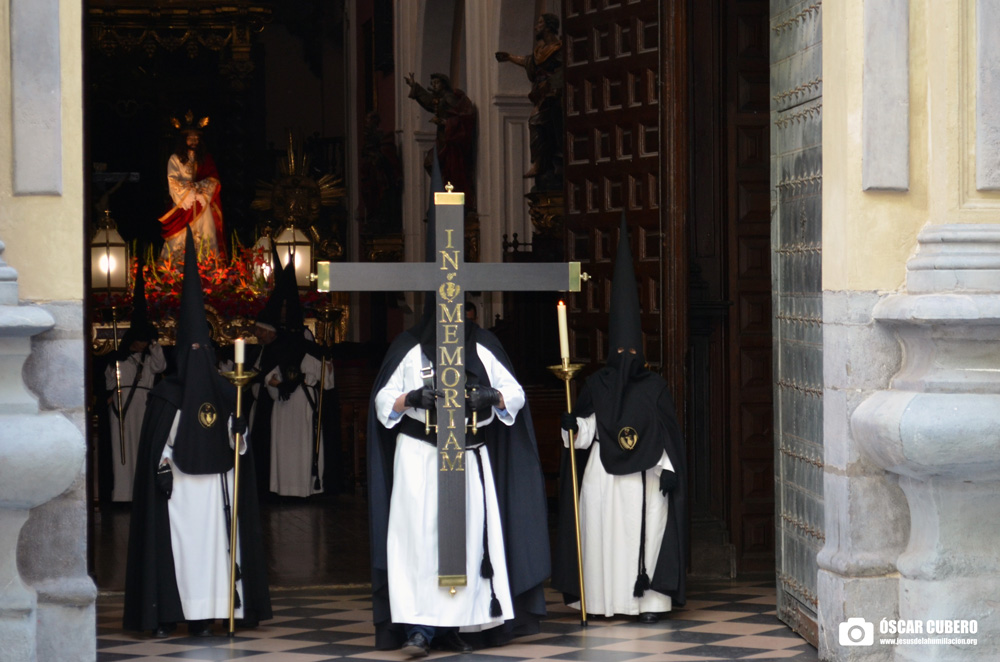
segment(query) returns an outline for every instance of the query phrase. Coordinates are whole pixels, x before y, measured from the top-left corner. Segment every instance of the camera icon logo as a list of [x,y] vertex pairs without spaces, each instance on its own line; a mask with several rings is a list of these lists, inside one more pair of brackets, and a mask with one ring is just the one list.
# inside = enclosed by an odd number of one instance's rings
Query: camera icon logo
[[843,646],[871,646],[874,642],[874,625],[859,617],[854,618],[850,618],[845,622],[839,624],[839,644]]

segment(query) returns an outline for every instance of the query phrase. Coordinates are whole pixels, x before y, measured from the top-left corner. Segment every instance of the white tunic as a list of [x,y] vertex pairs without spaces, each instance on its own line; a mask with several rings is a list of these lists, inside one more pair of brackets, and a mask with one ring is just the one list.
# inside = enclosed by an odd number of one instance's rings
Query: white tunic
[[[162,346],[151,342],[148,355],[133,353],[125,360],[112,362],[105,371],[106,388],[111,392],[109,404],[109,418],[114,484],[112,492],[112,502],[131,502],[137,449],[149,391],[154,384],[156,374],[162,373],[167,368]],[[124,465],[122,459],[121,432],[117,413],[118,403],[116,365],[118,369],[121,386],[121,403],[123,407],[131,396],[122,425],[125,439],[124,448]],[[143,371],[136,383],[135,378],[141,362]]]
[[[599,447],[591,450],[580,488],[580,522],[587,612],[609,616],[616,614],[635,615],[645,612],[666,612],[672,609],[671,597],[647,588],[642,598],[635,598],[633,592],[638,572],[638,555],[642,517],[642,474],[612,475],[607,473],[601,461]],[[648,575],[652,578],[668,517],[668,500],[659,490],[659,476],[662,471],[674,469],[665,451],[658,464],[646,472],[646,523],[645,562]],[[574,440],[574,447],[581,449],[589,448],[596,439],[600,444],[595,415],[577,419],[579,431]],[[568,446],[568,434],[563,430],[564,445]],[[581,605],[577,602],[570,605],[577,608]]]
[[[168,189],[174,205],[185,210],[191,209],[197,201],[203,211],[189,223],[193,233],[196,249],[202,259],[207,251],[218,253],[218,243],[216,233],[215,212],[211,207],[210,202],[219,183],[215,178],[208,178],[195,182],[194,178],[197,171],[197,164],[192,161],[182,164],[178,155],[174,154],[168,159],[167,172]],[[186,238],[186,232],[181,231],[167,237],[161,253],[164,257],[171,255],[177,259],[183,256]]]
[[[181,415],[179,410],[175,416],[161,459],[170,460],[173,473],[173,490],[168,502],[172,550],[176,581],[185,620],[229,619],[230,558],[228,551],[230,542],[220,474],[193,475],[182,472],[172,461],[172,451]],[[225,474],[230,506],[233,502],[233,482],[234,470],[230,470]],[[236,590],[243,599],[242,580],[236,581]],[[242,606],[234,611],[234,618],[243,618]],[[246,452],[246,440],[241,440],[241,456]],[[238,528],[236,558],[240,562]],[[230,434],[230,445],[234,443]]]
[[[321,429],[318,459],[318,473],[320,484],[318,490],[312,477],[312,461],[315,448],[314,407],[309,401],[310,396],[319,404],[318,397],[322,365],[321,361],[306,353],[299,366],[304,376],[304,387],[297,388],[285,402],[280,399],[278,388],[270,385],[272,378],[282,381],[280,367],[276,367],[265,377],[264,382],[273,401],[271,420],[271,435],[270,490],[280,495],[303,497],[323,491],[324,454]],[[326,375],[323,381],[325,390],[333,389],[333,362],[326,362]],[[305,389],[311,390],[307,397]]]
[[[459,627],[467,632],[493,627],[514,616],[505,558],[502,529],[489,457],[485,447],[480,451],[483,462],[490,556],[494,571],[493,586],[504,614],[497,619],[490,616],[490,580],[482,578],[480,569],[483,556],[483,494],[475,452],[464,453],[466,485],[466,572],[468,583],[451,596],[449,587],[438,587],[437,476],[440,460],[435,446],[401,433],[397,436],[387,542],[388,581],[391,613],[393,623]],[[390,413],[398,396],[425,385],[420,375],[421,351],[418,344],[409,351],[375,399],[376,412],[380,422],[388,428],[395,427],[402,418],[390,420]],[[478,423],[481,428],[497,417],[504,425],[512,425],[525,400],[523,390],[511,374],[481,345],[476,348],[493,386],[503,394],[506,411],[502,415],[494,409],[494,415]],[[423,421],[424,410],[406,409],[403,414]],[[471,435],[467,435],[466,444],[475,443]]]

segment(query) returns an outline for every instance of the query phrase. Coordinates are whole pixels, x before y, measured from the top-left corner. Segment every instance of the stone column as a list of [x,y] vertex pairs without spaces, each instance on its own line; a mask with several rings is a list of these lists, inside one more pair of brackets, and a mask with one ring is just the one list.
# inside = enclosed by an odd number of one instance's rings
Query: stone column
[[[979,644],[896,645],[893,657],[896,661],[1000,660],[1000,611],[996,610],[1000,583],[1000,422],[1000,224],[928,226],[920,233],[918,253],[908,261],[906,293],[885,297],[872,311],[877,322],[893,330],[902,348],[902,366],[888,388],[872,395],[855,410],[850,424],[863,452],[876,464],[897,476],[910,508],[911,530],[906,550],[898,557],[899,585],[898,618],[923,622],[923,637],[977,638]],[[927,625],[955,621],[977,621],[976,634],[928,634]]]
[[[21,375],[23,366],[31,351],[31,338],[55,325],[52,316],[39,307],[18,305],[17,272],[0,259],[0,400],[0,588],[0,657],[9,662],[36,661],[36,593],[23,582],[18,570],[17,549],[19,535],[31,509],[49,501],[64,492],[80,474],[85,453],[82,437],[77,428],[60,413],[40,413],[37,401],[26,389]],[[0,241],[0,256],[5,248]]]
[[823,495],[825,514],[824,545],[817,557],[818,575],[817,581],[820,658],[840,662],[880,662],[892,660],[892,651],[881,646],[841,646],[839,639],[840,624],[851,618],[862,618],[876,625],[881,618],[897,618],[898,574],[895,564],[909,537],[909,519],[906,499],[895,477],[866,458],[850,425],[853,412],[869,395],[887,387],[902,358],[891,331],[873,321],[873,310],[881,300],[877,292],[825,291],[823,301],[824,384],[823,403]]

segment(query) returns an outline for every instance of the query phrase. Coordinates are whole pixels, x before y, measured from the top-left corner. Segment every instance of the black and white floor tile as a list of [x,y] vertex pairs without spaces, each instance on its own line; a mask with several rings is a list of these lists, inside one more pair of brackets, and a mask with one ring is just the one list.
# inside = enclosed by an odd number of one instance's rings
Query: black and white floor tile
[[[579,613],[562,605],[559,595],[549,590],[549,615],[538,634],[514,640],[506,646],[461,654],[433,650],[428,659],[454,658],[455,662],[505,662],[517,660],[607,662],[702,662],[712,660],[737,660],[810,662],[818,660],[816,650],[775,617],[775,589],[772,581],[699,581],[689,587],[687,605],[651,625],[641,624],[631,617],[590,617],[588,627],[581,626]],[[97,610],[97,662],[141,662],[243,660],[250,662],[323,662],[331,660],[400,661],[410,659],[399,651],[375,651],[369,596],[365,587],[274,590],[272,596],[275,618],[252,630],[237,630],[234,637],[227,637],[225,621],[216,621],[212,637],[189,637],[182,626],[170,639],[152,639],[148,633],[124,632],[121,627],[122,596],[119,592],[100,595]]]

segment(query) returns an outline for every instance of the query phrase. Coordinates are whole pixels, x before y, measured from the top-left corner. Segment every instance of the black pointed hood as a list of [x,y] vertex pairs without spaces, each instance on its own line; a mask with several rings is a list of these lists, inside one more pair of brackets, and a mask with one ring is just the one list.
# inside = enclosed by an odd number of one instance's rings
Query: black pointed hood
[[284,274],[282,280],[282,287],[284,291],[285,313],[284,325],[289,332],[301,333],[304,323],[304,315],[295,272],[294,256],[290,256],[289,262],[284,268]]
[[628,382],[644,370],[645,360],[642,347],[641,312],[626,220],[623,212],[621,219],[619,240],[613,273],[609,319],[609,344],[607,365],[617,371],[616,380],[612,393],[613,403],[612,420],[618,421]]
[[129,348],[135,340],[150,342],[158,340],[159,335],[157,327],[149,321],[147,302],[145,292],[145,283],[144,272],[145,260],[144,247],[139,246],[137,264],[132,301],[132,312],[129,327],[121,341],[120,345],[125,354],[129,353]]
[[635,350],[639,365],[644,364],[644,357],[642,353],[641,311],[638,294],[638,287],[634,270],[627,223],[623,212],[621,219],[619,240],[613,273],[610,309],[609,334],[609,365],[615,360],[618,348],[624,348],[627,352],[631,349]]
[[283,285],[284,271],[277,253],[276,247],[272,238],[271,243],[271,271],[273,275],[273,286],[270,294],[264,306],[255,319],[256,323],[276,332],[284,324],[285,310],[285,295]]
[[176,350],[178,371],[176,378],[182,389],[180,421],[174,443],[173,460],[183,472],[191,474],[208,474],[225,472],[233,467],[234,457],[229,445],[228,419],[235,406],[235,388],[218,373],[215,354],[205,313],[202,286],[191,227],[187,228],[183,287],[178,321]]
[[[436,258],[435,250],[436,230],[436,222],[435,193],[445,191],[436,149],[436,146],[433,151],[430,200],[426,218],[427,223],[425,241],[425,262],[434,262]],[[418,338],[425,355],[432,358],[435,354],[436,340],[436,325],[434,321],[434,312],[436,297],[434,292],[424,292],[424,300],[423,313],[410,332]]]

